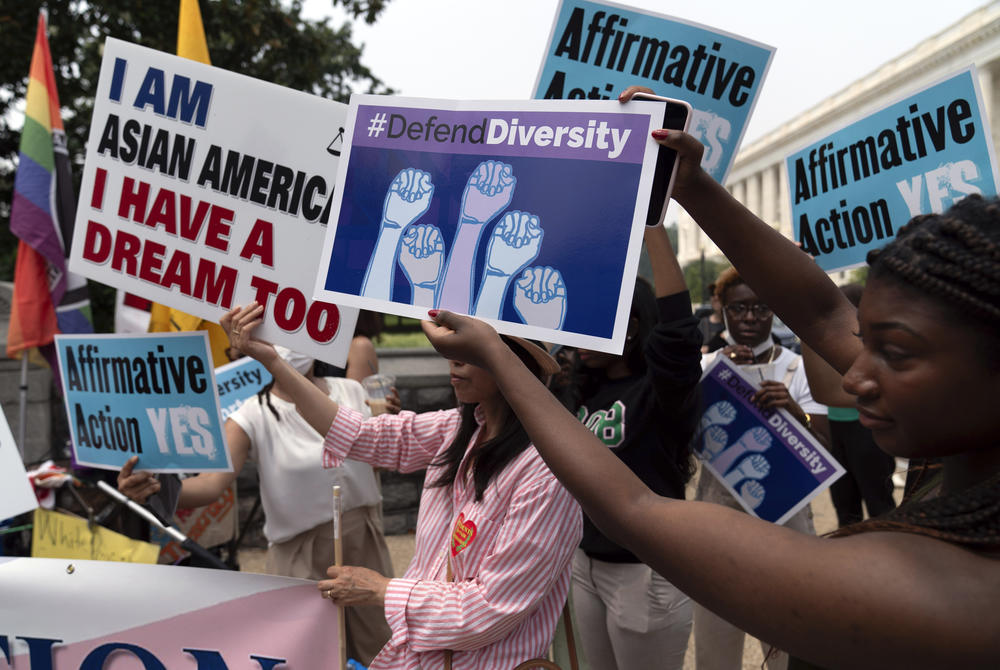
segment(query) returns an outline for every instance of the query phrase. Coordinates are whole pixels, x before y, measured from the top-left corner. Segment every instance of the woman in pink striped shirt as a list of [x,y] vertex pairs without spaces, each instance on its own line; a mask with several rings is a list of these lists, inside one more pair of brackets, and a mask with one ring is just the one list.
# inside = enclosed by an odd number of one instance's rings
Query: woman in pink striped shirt
[[[461,670],[509,668],[546,653],[568,593],[571,557],[583,533],[579,507],[545,465],[487,370],[457,361],[449,361],[451,379],[460,408],[426,413],[385,414],[365,420],[357,411],[338,405],[277,356],[272,346],[250,337],[261,321],[262,308],[255,303],[229,312],[222,321],[235,347],[260,361],[288,391],[302,416],[325,437],[323,467],[338,467],[346,457],[401,472],[427,470],[416,531],[415,555],[403,579],[388,579],[369,569],[354,566],[332,567],[318,586],[323,596],[341,605],[382,604],[393,635],[370,668],[443,669],[448,657]],[[504,338],[510,348],[539,378],[558,371],[558,364],[538,346],[519,338]]]

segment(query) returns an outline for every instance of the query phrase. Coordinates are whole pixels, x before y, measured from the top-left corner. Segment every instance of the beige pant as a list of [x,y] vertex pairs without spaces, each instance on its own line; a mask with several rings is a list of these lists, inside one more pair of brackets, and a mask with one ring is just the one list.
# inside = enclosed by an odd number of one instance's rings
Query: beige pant
[[[329,521],[284,542],[270,545],[267,555],[267,570],[271,574],[316,580],[325,579],[327,567],[334,564],[333,524]],[[394,574],[388,549],[384,539],[380,505],[356,508],[345,512],[342,517],[342,548],[343,564],[369,568],[391,578]],[[345,609],[345,620],[347,655],[367,666],[391,636],[382,606],[352,606]]]
[[574,618],[579,634],[579,644],[583,647],[591,670],[630,670],[648,668],[663,670],[682,670],[692,623],[692,600],[644,563],[612,563],[589,558],[579,547],[574,553],[572,586]]
[[[742,667],[745,633],[709,610],[695,603],[694,608],[695,657],[697,670],[729,670]],[[715,477],[703,468],[694,499],[719,504],[742,511],[744,510]],[[782,525],[806,534],[815,535],[811,507],[807,505]],[[789,656],[784,652],[772,650],[771,646],[761,640],[761,647],[769,670],[786,670]]]

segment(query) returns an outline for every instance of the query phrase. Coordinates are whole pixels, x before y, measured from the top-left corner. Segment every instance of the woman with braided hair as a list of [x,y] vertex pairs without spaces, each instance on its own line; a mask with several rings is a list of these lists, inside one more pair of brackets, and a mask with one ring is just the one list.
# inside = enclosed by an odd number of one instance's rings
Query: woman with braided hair
[[458,357],[489,369],[542,457],[599,528],[690,596],[740,628],[821,667],[979,668],[1000,666],[1000,500],[1000,288],[1000,203],[971,196],[941,215],[915,218],[883,251],[872,255],[869,281],[857,311],[808,255],[752,214],[700,168],[702,146],[688,134],[660,129],[653,138],[680,154],[674,196],[714,240],[760,297],[807,343],[844,376],[844,388],[855,396],[861,419],[885,451],[905,458],[940,458],[939,478],[922,486],[904,505],[883,517],[840,530],[834,538],[814,538],[716,505],[657,497],[517,363],[486,323],[436,310],[423,327],[436,348],[448,357]]

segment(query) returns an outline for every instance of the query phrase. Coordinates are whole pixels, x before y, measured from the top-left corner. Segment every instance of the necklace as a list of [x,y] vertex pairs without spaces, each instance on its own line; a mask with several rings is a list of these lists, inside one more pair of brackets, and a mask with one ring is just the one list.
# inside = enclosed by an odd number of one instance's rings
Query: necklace
[[765,365],[769,364],[773,362],[777,351],[777,345],[772,344],[772,345],[768,351],[768,360],[759,362],[758,362],[755,357],[754,362],[756,364],[761,364]]

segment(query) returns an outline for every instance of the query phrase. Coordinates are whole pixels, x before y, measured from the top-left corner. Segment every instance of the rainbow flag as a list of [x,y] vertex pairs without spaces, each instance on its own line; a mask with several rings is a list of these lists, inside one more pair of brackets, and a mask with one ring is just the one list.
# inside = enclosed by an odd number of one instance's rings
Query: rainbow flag
[[67,271],[67,261],[75,216],[76,201],[73,191],[69,160],[46,30],[45,16],[40,13],[31,65],[26,99],[25,122],[21,137],[10,223],[11,231],[20,238],[15,269],[13,301],[7,344],[7,357],[17,358],[27,349],[38,347],[58,375],[53,342],[55,333],[85,333],[93,331],[85,279]]

